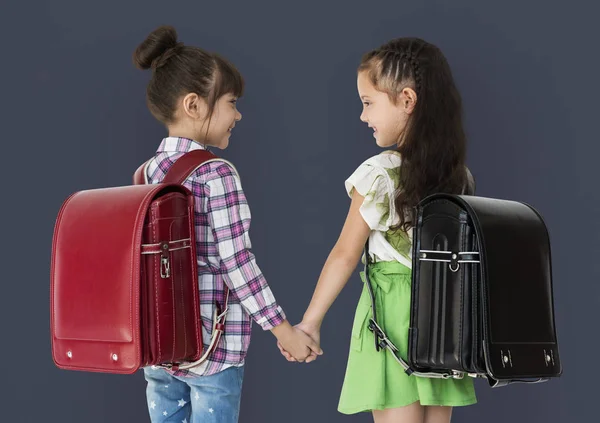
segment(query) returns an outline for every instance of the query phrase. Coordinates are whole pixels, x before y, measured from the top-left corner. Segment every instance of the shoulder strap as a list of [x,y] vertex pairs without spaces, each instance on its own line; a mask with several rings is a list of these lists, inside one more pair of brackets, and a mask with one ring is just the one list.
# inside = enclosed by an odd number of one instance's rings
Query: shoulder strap
[[[210,161],[220,160],[217,156],[207,150],[194,150],[186,153],[175,161],[175,163],[170,167],[161,183],[170,183],[181,184],[200,166]],[[215,304],[215,310],[213,318],[213,330],[211,336],[211,341],[203,356],[194,362],[183,364],[176,364],[172,366],[176,369],[188,369],[196,366],[204,362],[217,347],[220,338],[225,329],[225,322],[228,309],[228,303],[230,291],[227,285],[223,282],[224,296],[224,305],[220,305],[217,301]]]
[[371,306],[372,318],[369,319],[368,329],[374,334],[375,346],[376,351],[387,350],[391,353],[393,358],[401,365],[407,375],[414,375],[418,377],[422,377],[444,379],[459,379],[463,378],[462,374],[451,370],[442,372],[422,372],[414,370],[401,356],[398,347],[389,339],[384,331],[377,322],[377,315],[375,294],[370,280],[369,269],[370,262],[369,257],[369,241],[367,240],[364,247],[365,261],[364,270],[365,282],[367,286],[371,302]]
[[[192,150],[179,157],[171,166],[160,183],[171,184],[169,183],[182,184],[197,168],[210,161],[223,160],[207,150]],[[213,329],[209,346],[206,350],[202,357],[194,362],[184,364],[176,363],[169,363],[159,366],[175,370],[182,369],[188,369],[198,365],[205,361],[208,357],[217,347],[220,339],[225,329],[225,322],[228,309],[228,302],[230,292],[228,286],[224,283],[223,285],[225,301],[223,306],[218,303],[215,304],[215,310],[213,318]],[[135,184],[143,184],[147,183],[146,174],[146,169],[151,159],[150,159],[137,168],[133,178]]]
[[466,174],[466,179],[462,194],[465,195],[471,195],[471,196],[475,195],[475,188],[476,186],[474,178],[468,167],[465,166]]
[[146,170],[146,168],[151,159],[145,162],[138,167],[133,176],[133,184],[136,185],[142,185],[146,184],[145,174]]
[[[217,156],[205,150],[195,150],[186,153],[173,164],[165,176],[163,183],[173,182],[180,184],[186,180],[195,169],[202,165],[212,161],[220,161],[229,164],[239,178],[237,170],[233,164],[228,161]],[[152,159],[149,159],[138,167],[133,176],[133,185],[142,185],[147,183],[147,179],[146,170],[148,165]]]
[[194,150],[186,153],[175,161],[175,163],[170,167],[162,181],[162,183],[170,183],[181,184],[189,177],[192,172],[207,161],[212,159],[216,159],[217,156],[206,150]]

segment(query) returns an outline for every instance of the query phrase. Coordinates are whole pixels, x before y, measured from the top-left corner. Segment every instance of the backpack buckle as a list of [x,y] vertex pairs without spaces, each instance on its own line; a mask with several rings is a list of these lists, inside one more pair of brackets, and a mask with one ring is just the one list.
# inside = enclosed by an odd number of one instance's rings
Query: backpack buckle
[[170,271],[169,248],[169,244],[170,243],[166,242],[161,245],[161,261],[160,272],[161,278],[169,278],[170,276]]

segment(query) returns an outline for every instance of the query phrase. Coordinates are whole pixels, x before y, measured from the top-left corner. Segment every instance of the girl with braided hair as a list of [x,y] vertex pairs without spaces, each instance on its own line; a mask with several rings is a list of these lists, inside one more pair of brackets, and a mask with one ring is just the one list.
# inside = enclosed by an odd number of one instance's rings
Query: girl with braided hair
[[[395,39],[364,55],[358,69],[357,86],[363,108],[360,119],[372,128],[376,144],[386,150],[362,163],[344,183],[352,202],[343,229],[324,266],[310,304],[299,327],[319,343],[320,329],[324,316],[347,282],[361,256],[365,242],[369,240],[369,277],[374,290],[378,313],[378,323],[399,350],[399,355],[406,361],[410,312],[412,249],[412,230],[415,220],[415,207],[422,198],[437,192],[474,194],[474,181],[465,164],[466,142],[462,119],[461,97],[455,85],[449,65],[439,48],[418,38]],[[369,329],[371,300],[365,283],[357,308],[352,329],[349,357],[338,410],[345,414],[372,411],[375,422],[446,423],[450,421],[453,406],[466,406],[477,402],[472,379],[435,379],[408,375],[388,350],[376,351],[374,335]],[[280,349],[289,361],[294,360],[280,345]]]

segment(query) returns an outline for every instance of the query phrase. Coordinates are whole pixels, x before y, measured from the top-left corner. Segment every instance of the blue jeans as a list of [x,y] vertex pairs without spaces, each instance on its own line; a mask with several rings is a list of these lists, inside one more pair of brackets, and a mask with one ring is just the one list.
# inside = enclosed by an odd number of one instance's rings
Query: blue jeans
[[149,412],[152,423],[206,423],[210,422],[221,423],[238,423],[244,369],[244,365],[240,367],[231,367],[213,375],[179,377],[173,376],[163,369],[147,367],[144,368],[144,376],[148,383],[146,392]]

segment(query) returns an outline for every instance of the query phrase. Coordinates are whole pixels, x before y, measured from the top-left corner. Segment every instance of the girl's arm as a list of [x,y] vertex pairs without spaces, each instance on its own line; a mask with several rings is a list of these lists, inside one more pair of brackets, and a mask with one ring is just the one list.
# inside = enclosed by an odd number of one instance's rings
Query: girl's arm
[[286,319],[285,313],[276,301],[274,296],[252,253],[249,233],[251,218],[247,201],[236,173],[229,165],[224,164],[217,170],[220,177],[207,182],[206,208],[209,222],[221,263],[222,276],[233,295],[237,296],[242,306],[252,319],[261,326],[263,330],[270,330],[284,347],[298,360],[303,360],[311,354],[322,354],[320,347],[306,334],[292,327]]
[[218,178],[208,180],[205,186],[206,194],[206,203],[204,208],[207,212],[207,216],[220,262],[220,270],[225,282],[233,294],[239,299],[242,306],[252,319],[265,330],[270,330],[284,322],[286,318],[285,314],[277,302],[262,272],[258,266],[254,255],[251,249],[251,243],[249,235],[251,219],[249,206],[237,175],[229,165],[224,163],[217,168]]
[[[304,315],[303,321],[295,326],[308,335],[319,345],[320,341],[320,328],[325,315],[343,288],[347,283],[359,260],[371,230],[363,218],[359,210],[365,198],[354,189],[350,209],[338,240],[330,253],[323,268],[315,289],[312,299]],[[288,361],[296,361],[291,353],[286,350],[285,346],[278,342],[278,348]],[[313,353],[306,359],[307,363],[315,360],[317,354]]]
[[350,209],[341,233],[324,266],[318,281],[311,301],[304,315],[303,322],[298,326],[303,330],[308,330],[310,335],[318,333],[325,315],[351,276],[362,254],[365,243],[369,236],[371,230],[361,215],[359,210],[365,198],[354,189]]

